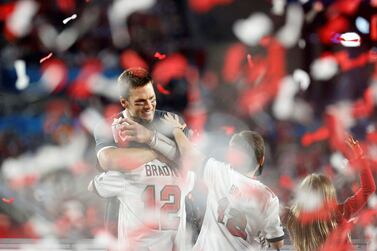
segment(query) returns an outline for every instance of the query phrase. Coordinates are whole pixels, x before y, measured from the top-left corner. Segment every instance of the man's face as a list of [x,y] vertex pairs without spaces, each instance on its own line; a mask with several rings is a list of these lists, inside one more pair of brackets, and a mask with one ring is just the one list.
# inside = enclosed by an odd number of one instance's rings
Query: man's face
[[153,120],[156,107],[156,96],[152,85],[153,84],[149,83],[142,87],[135,88],[131,88],[129,94],[128,100],[123,100],[123,102],[121,97],[121,102],[122,106],[128,110],[130,116],[135,120],[141,122],[145,122],[149,123]]

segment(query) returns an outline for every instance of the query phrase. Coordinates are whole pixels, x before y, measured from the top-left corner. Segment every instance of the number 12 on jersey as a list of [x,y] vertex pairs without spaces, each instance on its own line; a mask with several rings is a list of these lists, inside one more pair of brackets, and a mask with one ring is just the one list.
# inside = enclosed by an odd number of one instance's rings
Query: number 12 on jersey
[[[160,192],[160,200],[162,205],[159,209],[160,217],[161,221],[160,224],[160,230],[177,230],[180,222],[180,217],[176,215],[180,209],[181,193],[180,188],[176,185],[165,185]],[[146,208],[151,209],[157,209],[156,192],[155,185],[147,185],[143,193],[143,197],[144,203]],[[158,230],[159,228],[158,226],[155,226],[154,229]]]

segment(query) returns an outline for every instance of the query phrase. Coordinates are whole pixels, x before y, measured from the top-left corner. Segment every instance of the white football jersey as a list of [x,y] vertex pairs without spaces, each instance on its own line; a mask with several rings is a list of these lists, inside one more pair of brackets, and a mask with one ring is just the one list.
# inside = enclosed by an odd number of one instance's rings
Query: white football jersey
[[120,204],[118,226],[118,240],[124,245],[122,250],[147,250],[151,251],[158,250],[182,250],[184,244],[184,232],[186,219],[185,206],[185,197],[192,189],[194,182],[194,176],[191,171],[183,178],[176,170],[157,160],[153,160],[133,170],[125,172],[109,171],[96,176],[93,181],[94,187],[98,194],[102,197],[110,197],[117,196],[121,203]]
[[202,251],[209,250],[213,251],[220,250],[260,250],[265,248],[265,243],[264,238],[271,241],[277,241],[283,239],[284,235],[279,216],[279,200],[269,188],[260,182],[243,175],[234,170],[227,164],[211,158],[207,161],[203,171],[203,178],[208,187],[207,207],[201,231],[197,241],[193,249],[196,251]]

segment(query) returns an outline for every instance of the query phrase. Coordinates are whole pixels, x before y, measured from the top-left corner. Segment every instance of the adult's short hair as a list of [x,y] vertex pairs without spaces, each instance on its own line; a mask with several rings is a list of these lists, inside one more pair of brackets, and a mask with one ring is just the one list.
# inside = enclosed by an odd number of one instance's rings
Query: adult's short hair
[[129,96],[129,91],[131,88],[135,88],[142,87],[148,84],[148,83],[152,83],[152,78],[148,71],[146,69],[139,67],[132,67],[134,68],[129,68],[124,71],[118,78],[118,84],[120,95],[121,96],[127,99]]

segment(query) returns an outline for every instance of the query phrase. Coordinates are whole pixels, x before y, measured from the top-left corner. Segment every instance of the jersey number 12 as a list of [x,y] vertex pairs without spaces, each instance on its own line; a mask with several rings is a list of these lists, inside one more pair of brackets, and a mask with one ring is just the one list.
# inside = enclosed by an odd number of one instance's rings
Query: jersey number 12
[[[176,185],[165,185],[160,192],[160,201],[165,202],[160,208],[160,215],[165,216],[172,214],[177,214],[180,209],[181,193],[180,188]],[[156,202],[155,185],[148,185],[145,189],[143,195],[143,199],[146,207],[154,209],[156,208]],[[166,220],[162,216],[161,226],[161,230],[177,230],[180,222],[180,217],[176,216],[170,216],[168,220]],[[170,203],[171,197],[172,201]]]

